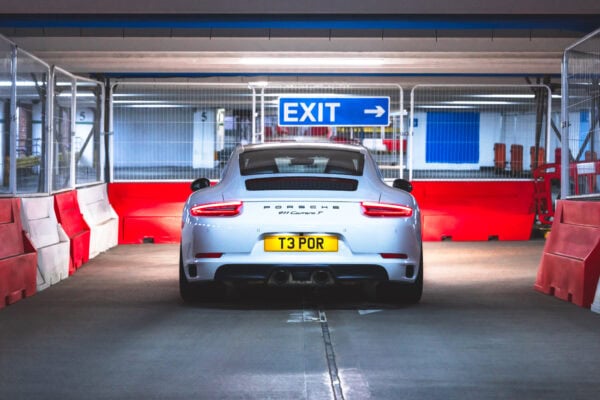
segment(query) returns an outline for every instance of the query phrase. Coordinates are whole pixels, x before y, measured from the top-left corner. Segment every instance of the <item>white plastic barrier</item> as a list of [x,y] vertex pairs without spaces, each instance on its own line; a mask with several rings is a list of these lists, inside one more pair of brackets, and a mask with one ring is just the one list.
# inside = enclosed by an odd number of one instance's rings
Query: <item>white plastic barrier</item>
[[596,291],[594,301],[591,306],[591,310],[596,313],[599,313],[600,315],[600,280],[599,280]]
[[90,248],[89,255],[90,259],[118,244],[118,216],[110,204],[108,199],[106,183],[94,186],[78,189],[77,194],[79,206],[85,221],[90,228],[91,233],[90,240]]
[[37,291],[43,290],[51,285],[55,284],[69,276],[70,258],[70,241],[62,227],[57,221],[54,206],[54,197],[21,198],[23,227],[37,251],[38,262],[37,279]]

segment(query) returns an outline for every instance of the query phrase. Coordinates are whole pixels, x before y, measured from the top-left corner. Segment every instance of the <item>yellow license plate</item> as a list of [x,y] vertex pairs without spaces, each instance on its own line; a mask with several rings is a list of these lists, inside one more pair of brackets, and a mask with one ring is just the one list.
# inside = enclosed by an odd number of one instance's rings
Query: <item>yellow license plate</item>
[[318,235],[276,235],[274,236],[267,236],[264,240],[264,250],[268,252],[338,252],[338,239],[336,236]]

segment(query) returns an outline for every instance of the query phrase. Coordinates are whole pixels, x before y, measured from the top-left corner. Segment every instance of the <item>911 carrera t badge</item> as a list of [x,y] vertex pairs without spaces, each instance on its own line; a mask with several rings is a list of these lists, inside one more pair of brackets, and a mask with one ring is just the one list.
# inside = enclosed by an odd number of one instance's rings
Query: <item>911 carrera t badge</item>
[[325,211],[279,211],[278,215],[320,215]]

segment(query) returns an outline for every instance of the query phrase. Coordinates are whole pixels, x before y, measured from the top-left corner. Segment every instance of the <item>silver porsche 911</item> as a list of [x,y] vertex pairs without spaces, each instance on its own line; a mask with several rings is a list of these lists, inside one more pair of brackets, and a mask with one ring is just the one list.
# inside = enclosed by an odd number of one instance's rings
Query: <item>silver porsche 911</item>
[[423,272],[420,212],[407,181],[397,179],[392,186],[386,184],[368,150],[362,146],[332,143],[287,142],[238,146],[225,166],[221,181],[213,187],[205,177],[192,182],[193,192],[185,203],[182,220],[180,263],[180,295],[186,301],[215,295],[219,287],[240,282],[260,282],[270,285],[308,285],[323,286],[348,283],[369,283],[376,286],[376,295],[393,300],[418,303],[422,294]]

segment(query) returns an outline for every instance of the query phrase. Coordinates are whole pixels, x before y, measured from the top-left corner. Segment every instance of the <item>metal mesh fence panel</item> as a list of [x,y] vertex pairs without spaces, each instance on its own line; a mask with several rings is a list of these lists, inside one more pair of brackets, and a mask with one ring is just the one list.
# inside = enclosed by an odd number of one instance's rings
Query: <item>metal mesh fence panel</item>
[[568,175],[567,195],[573,197],[598,197],[600,193],[600,162],[598,156],[600,137],[600,30],[588,36],[566,50],[564,58],[563,77],[563,121],[568,122],[566,131],[568,139],[568,163],[563,164],[563,182]]
[[103,132],[103,85],[97,82],[87,81],[76,79],[75,125],[74,140],[73,144],[75,155],[76,183],[78,185],[94,183],[102,180],[102,170],[103,164],[102,160]]
[[[264,92],[239,84],[213,84],[166,82],[156,83],[120,82],[113,86],[112,100],[114,141],[113,177],[115,181],[124,180],[190,180],[201,176],[219,180],[225,162],[237,144],[259,141],[288,140],[329,140],[345,142],[361,142],[371,149],[386,176],[397,177],[400,173],[400,151],[402,132],[402,91],[398,86],[346,85],[275,84],[268,86]],[[282,94],[370,96],[390,96],[391,126],[379,128],[355,126],[349,127],[278,127],[277,122],[277,98]]]
[[4,41],[0,41],[0,193],[10,193],[10,116],[12,81],[12,48],[11,44]]
[[551,93],[548,87],[541,85],[513,86],[484,86],[418,85],[411,90],[411,98],[409,154],[410,179],[423,180],[486,180],[531,179],[533,170],[547,161],[556,144],[549,134],[551,110]]
[[50,72],[49,66],[34,58],[25,52],[18,50],[17,55],[17,114],[16,161],[16,192],[21,193],[42,193],[47,192],[46,155],[45,148],[48,137],[47,127],[48,91]]
[[117,181],[146,180],[188,180],[202,177],[220,179],[223,166],[236,145],[252,137],[252,97],[247,85],[206,84],[173,82],[147,83],[120,82],[112,87],[113,129],[113,179]]
[[71,153],[72,113],[74,88],[75,82],[71,76],[55,71],[54,77],[53,130],[52,155],[52,190],[57,191],[72,187],[71,174]]

